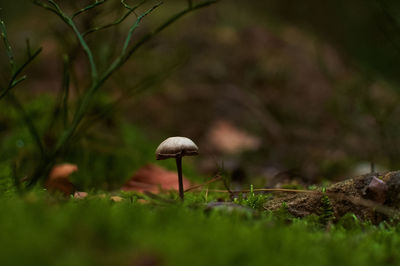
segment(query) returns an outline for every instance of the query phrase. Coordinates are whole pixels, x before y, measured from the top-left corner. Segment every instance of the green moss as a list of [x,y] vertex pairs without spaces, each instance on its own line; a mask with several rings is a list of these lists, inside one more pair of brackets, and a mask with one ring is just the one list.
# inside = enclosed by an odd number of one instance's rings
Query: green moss
[[238,197],[234,199],[234,202],[238,204],[250,207],[257,210],[263,210],[263,207],[264,203],[272,196],[269,194],[258,194],[254,193],[253,189],[253,185],[251,185],[250,188],[250,192],[245,194],[239,194]]
[[12,175],[10,167],[10,163],[7,161],[5,161],[0,163],[0,195],[3,194],[10,194],[14,192],[14,185],[12,181]]
[[[224,212],[215,212],[208,216],[202,207],[193,208],[179,204],[157,205],[141,205],[137,201],[114,203],[107,199],[97,198],[78,200],[60,201],[48,196],[39,190],[22,197],[0,197],[0,211],[3,215],[0,221],[0,235],[7,240],[0,243],[0,255],[3,265],[139,265],[144,261],[154,261],[154,265],[205,265],[209,264],[218,265],[389,265],[400,259],[397,248],[400,244],[399,226],[380,226],[364,225],[361,231],[348,230],[343,227],[333,227],[328,231],[310,225],[310,221],[295,219],[289,224],[283,223],[276,219],[277,214],[265,214],[257,217],[244,219],[240,216]],[[281,212],[287,218],[287,207],[283,206]]]
[[339,219],[336,225],[336,226],[341,227],[347,230],[353,230],[361,228],[361,223],[357,217],[352,213],[347,213]]
[[289,211],[289,209],[286,203],[287,202],[283,202],[281,207],[277,210],[272,212],[272,215],[273,219],[279,223],[285,224],[290,223],[293,221],[294,217]]
[[324,195],[321,199],[321,205],[319,211],[319,222],[323,225],[327,225],[335,220],[334,211],[328,196]]

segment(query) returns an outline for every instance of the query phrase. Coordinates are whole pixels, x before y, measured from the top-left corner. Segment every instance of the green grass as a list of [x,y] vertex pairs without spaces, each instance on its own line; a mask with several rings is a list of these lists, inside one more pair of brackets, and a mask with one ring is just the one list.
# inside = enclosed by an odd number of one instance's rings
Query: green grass
[[1,237],[0,260],[2,265],[193,265],[367,265],[395,265],[400,258],[398,250],[400,246],[399,227],[383,224],[376,226],[359,223],[350,216],[352,226],[341,225],[331,226],[327,229],[317,226],[309,219],[302,220],[294,219],[286,223],[276,215],[265,213],[258,213],[254,216],[231,212],[205,212],[201,205],[192,206],[177,204],[142,204],[128,201],[113,203],[109,199],[93,198],[85,200],[60,200],[42,193],[34,192],[21,197],[7,195],[0,199],[0,233]]

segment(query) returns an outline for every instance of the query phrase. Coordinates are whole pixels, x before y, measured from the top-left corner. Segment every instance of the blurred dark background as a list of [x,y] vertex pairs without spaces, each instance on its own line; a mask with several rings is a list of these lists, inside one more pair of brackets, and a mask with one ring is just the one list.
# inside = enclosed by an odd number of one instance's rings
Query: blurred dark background
[[[368,172],[371,162],[380,170],[399,170],[400,132],[399,86],[400,78],[400,2],[377,0],[296,1],[285,0],[247,1],[223,1],[183,18],[138,51],[124,68],[110,79],[97,97],[89,118],[90,131],[74,144],[65,160],[78,164],[80,168],[75,181],[82,187],[116,188],[137,169],[149,162],[154,163],[154,150],[164,138],[175,135],[186,136],[194,140],[201,148],[201,156],[189,160],[185,176],[210,176],[219,168],[224,168],[235,181],[274,186],[293,183],[306,185],[327,180],[337,180],[353,175]],[[64,54],[70,54],[74,66],[71,101],[79,96],[79,87],[88,82],[88,74],[86,59],[82,51],[76,48],[76,40],[67,27],[54,15],[35,6],[28,1],[20,2],[1,0],[1,15],[7,24],[11,41],[22,56],[26,37],[31,38],[32,45],[43,47],[43,52],[27,72],[28,80],[16,91],[43,132],[45,140],[51,143],[54,137],[45,130],[62,78],[62,59]],[[29,165],[30,141],[17,117],[5,102],[1,102],[0,125],[1,161],[6,162],[11,158],[18,158],[20,166]],[[88,36],[88,43],[95,49],[97,61],[106,66],[121,47],[128,28],[135,21],[133,16],[117,28]],[[187,1],[165,1],[164,5],[144,19],[135,36],[142,36],[170,14],[184,6]],[[112,20],[119,14],[120,1],[109,1],[108,5],[81,17],[78,24],[82,28]],[[0,84],[4,84],[9,76],[6,55],[3,51],[0,55]],[[89,1],[70,1],[65,5],[68,11],[79,8]],[[105,116],[95,118],[106,109]],[[110,104],[117,99],[118,105]]]

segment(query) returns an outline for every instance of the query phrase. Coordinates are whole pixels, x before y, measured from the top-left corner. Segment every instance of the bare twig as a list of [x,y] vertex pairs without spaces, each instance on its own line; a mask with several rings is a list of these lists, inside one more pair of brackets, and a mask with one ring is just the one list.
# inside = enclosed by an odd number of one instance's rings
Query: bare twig
[[328,196],[341,200],[347,200],[353,203],[353,204],[375,209],[377,211],[390,217],[396,217],[400,215],[399,211],[395,209],[378,203],[374,201],[361,198],[362,197],[349,196],[342,193],[334,193],[326,192],[325,194]]
[[26,77],[24,76],[18,79],[18,77],[27,66],[39,55],[42,50],[42,48],[40,48],[34,52],[22,65],[16,68],[11,77],[9,83],[6,88],[6,89],[1,92],[0,95],[0,100],[8,94],[11,90],[13,88],[22,81],[25,80]]
[[206,1],[195,6],[190,9],[186,9],[180,12],[173,16],[151,33],[147,34],[137,43],[131,48],[127,50],[126,54],[122,54],[116,59],[99,79],[95,82],[90,87],[83,96],[81,103],[78,107],[76,112],[71,126],[64,133],[59,140],[57,144],[55,153],[59,153],[65,145],[70,140],[86,113],[94,94],[113,73],[120,69],[120,68],[133,54],[139,48],[150,40],[157,34],[166,28],[174,22],[186,14],[190,13],[190,12],[210,5],[217,2],[216,0]]
[[108,0],[102,0],[98,1],[96,0],[96,2],[92,4],[87,6],[88,7],[83,8],[80,10],[74,13],[71,18],[73,19],[79,15],[83,13],[100,5],[106,2]]
[[[77,136],[82,135],[86,132],[91,128],[97,125],[105,117],[115,111],[123,105],[125,100],[132,98],[133,95],[137,95],[155,84],[160,82],[164,80],[174,72],[179,65],[174,65],[169,67],[161,73],[155,74],[150,75],[139,82],[133,86],[127,85],[121,87],[132,87],[124,92],[116,99],[105,107],[104,107],[102,111],[97,113],[87,121],[87,123],[83,122],[79,129],[76,133]],[[123,82],[123,79],[117,79],[119,82]]]
[[398,32],[400,35],[400,24],[398,20],[390,13],[390,7],[388,7],[384,0],[376,0],[387,19]]
[[61,8],[52,0],[48,0],[48,2],[54,7],[52,7],[37,0],[34,0],[34,3],[39,6],[48,10],[49,10],[54,13],[58,16],[70,27],[71,27],[75,34],[78,40],[86,54],[88,58],[91,70],[92,82],[96,81],[98,77],[97,68],[95,63],[94,60],[93,54],[90,48],[84,39],[82,34],[81,34],[73,20],[63,12]]
[[122,51],[122,56],[124,56],[125,55],[132,37],[133,33],[135,30],[139,25],[142,19],[153,11],[161,5],[164,4],[161,2],[155,5],[151,8],[138,17],[135,23],[129,30],[128,36],[126,38]]
[[236,194],[254,192],[281,192],[300,193],[321,193],[320,191],[308,190],[287,189],[275,188],[271,188],[269,189],[262,189],[244,190],[239,190],[233,191],[214,189],[210,189],[209,192],[224,193],[231,193]]
[[[381,10],[386,19],[392,26],[397,32],[397,35],[400,35],[400,24],[396,18],[390,13],[390,9],[386,3],[382,0],[376,0],[376,2]],[[385,27],[385,26],[378,22],[378,28],[380,29],[384,36],[390,43],[397,52],[398,54],[400,51],[400,45],[398,41],[390,35],[390,32]]]
[[125,62],[143,45],[153,38],[153,37],[183,16],[193,11],[210,5],[217,2],[216,0],[207,1],[188,8],[176,14],[162,24],[152,32],[143,37],[134,45],[130,48],[128,48],[133,31],[137,28],[143,17],[150,13],[159,6],[159,4],[148,10],[137,19],[135,24],[131,28],[125,43],[123,51],[104,73],[99,77],[97,74],[97,70],[96,65],[93,59],[93,55],[89,47],[83,38],[83,34],[80,33],[72,19],[64,14],[60,7],[52,0],[48,0],[51,6],[37,0],[32,0],[38,5],[56,14],[67,24],[72,28],[80,43],[88,57],[92,72],[92,80],[91,84],[82,97],[75,112],[71,123],[69,127],[65,129],[63,133],[57,141],[54,150],[47,160],[40,163],[32,176],[28,186],[34,186],[40,178],[47,175],[59,154],[65,150],[71,139],[75,136],[77,129],[87,113],[96,92],[113,73],[120,69]]
[[26,45],[27,55],[29,59],[32,55],[31,47],[30,42],[30,40],[28,39],[26,39]]
[[45,152],[40,136],[36,127],[28,114],[16,96],[11,93],[12,88],[13,88],[26,79],[26,76],[19,77],[23,70],[38,56],[41,51],[41,47],[32,54],[30,48],[29,41],[27,41],[27,47],[28,59],[19,66],[16,65],[11,45],[8,39],[6,27],[4,21],[0,20],[1,35],[6,49],[7,54],[9,58],[9,63],[11,67],[12,71],[10,79],[6,88],[0,91],[0,100],[7,96],[8,100],[17,112],[19,113],[28,129],[43,158],[45,156]]
[[57,100],[53,109],[53,114],[47,127],[47,131],[50,132],[57,121],[61,113],[62,124],[63,122],[64,127],[67,127],[68,121],[68,110],[69,108],[68,101],[70,90],[70,63],[69,59],[67,55],[65,55],[63,59],[63,76],[61,84],[61,89],[58,95]]
[[12,72],[14,72],[15,68],[15,64],[14,57],[11,45],[8,39],[6,27],[4,21],[3,22],[0,18],[0,25],[1,35],[6,51],[8,57]]
[[202,184],[196,185],[189,188],[184,191],[185,192],[186,192],[197,189],[210,184],[217,181],[221,180],[222,178],[221,176],[217,176],[208,181]]
[[127,9],[131,11],[135,11],[135,10],[146,2],[147,2],[147,0],[143,0],[137,5],[133,7],[129,6],[126,2],[125,0],[121,0],[121,4]]
[[110,27],[115,26],[121,23],[127,18],[128,18],[130,14],[134,13],[136,9],[140,7],[141,5],[147,1],[148,0],[144,0],[142,1],[137,5],[133,7],[128,6],[125,2],[124,0],[121,0],[121,2],[126,9],[128,9],[129,10],[118,19],[113,22],[110,23],[105,25],[92,28],[81,34],[84,36],[84,37],[89,34],[92,33],[105,29],[109,28]]
[[171,204],[175,204],[176,202],[176,201],[169,199],[164,198],[159,196],[159,195],[152,193],[148,191],[144,191],[144,193],[143,194],[154,200],[156,200]]
[[18,176],[17,165],[17,164],[14,160],[11,165],[12,175],[12,179],[17,192],[20,193],[21,193],[22,188],[21,187],[21,181]]
[[70,88],[70,80],[69,65],[69,61],[68,57],[65,57],[64,60],[64,69],[62,85],[63,94],[62,99],[62,109],[63,123],[66,128],[68,121],[68,112],[69,108],[68,107],[68,103]]
[[36,57],[41,51],[41,48],[40,48],[32,54],[30,48],[29,41],[27,41],[27,47],[28,57],[26,61],[20,66],[16,65],[14,56],[10,42],[8,38],[7,31],[4,21],[0,19],[0,30],[2,39],[9,59],[9,63],[11,68],[11,77],[8,84],[6,88],[0,91],[0,100],[6,96],[11,90],[14,87],[27,78],[24,76],[18,78],[21,73]]
[[173,23],[185,15],[191,12],[208,6],[214,4],[219,0],[209,0],[211,1],[206,1],[198,4],[190,8],[187,8],[169,18],[152,32],[147,34],[140,39],[136,44],[127,51],[126,55],[122,55],[117,58],[111,65],[108,69],[100,79],[102,81],[104,81],[123,65],[140,47],[155,37],[159,33],[165,29]]
[[19,112],[27,127],[29,131],[29,132],[37,146],[43,158],[44,157],[46,156],[44,147],[42,143],[41,138],[36,127],[31,119],[29,115],[26,111],[23,106],[18,99],[14,94],[10,93],[7,97],[15,109]]

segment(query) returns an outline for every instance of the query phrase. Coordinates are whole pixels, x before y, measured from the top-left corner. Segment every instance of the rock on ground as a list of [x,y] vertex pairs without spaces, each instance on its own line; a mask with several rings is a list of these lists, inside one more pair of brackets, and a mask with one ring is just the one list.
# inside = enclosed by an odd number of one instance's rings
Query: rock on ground
[[394,172],[380,173],[373,173],[360,176],[333,184],[326,188],[325,193],[320,192],[308,193],[294,193],[276,194],[275,197],[264,205],[264,209],[273,211],[280,209],[285,202],[289,213],[297,217],[304,217],[313,214],[320,215],[321,199],[324,195],[328,196],[330,202],[336,218],[340,218],[347,213],[353,213],[359,218],[363,220],[368,220],[374,223],[378,223],[392,215],[398,215],[400,207],[400,170]]

